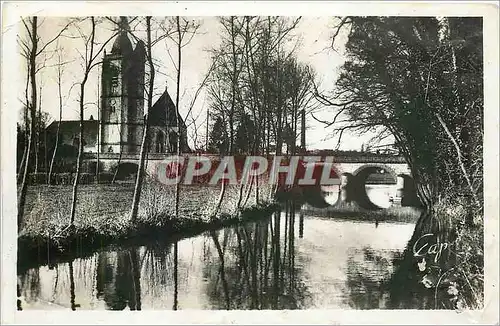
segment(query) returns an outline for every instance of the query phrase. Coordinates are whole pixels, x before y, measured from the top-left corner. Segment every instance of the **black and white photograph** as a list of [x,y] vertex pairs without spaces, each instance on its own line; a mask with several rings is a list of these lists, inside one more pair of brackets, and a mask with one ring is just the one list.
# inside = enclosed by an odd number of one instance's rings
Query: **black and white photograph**
[[[462,3],[455,6],[427,3],[393,7],[380,3],[336,3],[333,7],[316,3],[307,11],[307,3],[282,2],[267,10],[271,4],[215,2],[158,3],[137,2],[83,3],[46,3],[30,8],[26,2],[2,3],[2,95],[2,307],[13,310],[2,315],[2,323],[37,322],[58,323],[57,314],[64,313],[66,323],[78,323],[86,312],[103,313],[122,311],[115,317],[128,324],[126,312],[136,311],[133,322],[148,323],[140,314],[171,311],[177,319],[150,320],[154,323],[189,323],[191,318],[218,313],[297,313],[283,318],[286,323],[328,322],[413,324],[428,313],[427,323],[498,323],[498,3]],[[209,322],[253,323],[251,319],[217,317]],[[361,319],[364,313],[379,314],[383,317]],[[351,317],[345,318],[327,311],[343,311]]]

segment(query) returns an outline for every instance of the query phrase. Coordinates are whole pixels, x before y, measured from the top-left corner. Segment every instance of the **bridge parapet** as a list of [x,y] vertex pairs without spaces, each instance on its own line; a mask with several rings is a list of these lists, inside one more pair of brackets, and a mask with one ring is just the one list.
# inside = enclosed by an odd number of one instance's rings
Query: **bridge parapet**
[[[119,153],[99,153],[99,160],[117,160],[117,162],[120,158],[123,160],[140,160],[140,153],[121,153],[121,157]],[[169,153],[147,153],[147,160],[161,160],[173,155]],[[97,159],[97,153],[84,153],[83,158],[89,160]]]
[[[406,163],[404,157],[391,155],[378,155],[374,154],[372,155],[352,155],[354,156],[344,155],[340,156],[333,155],[328,157],[333,157],[333,163],[385,163],[387,164]],[[161,160],[176,154],[170,153],[148,153],[146,157],[150,160]],[[117,160],[121,157],[119,153],[99,153],[99,159],[108,160]],[[122,153],[121,159],[128,160],[140,159],[140,153]],[[97,153],[84,153],[84,159],[97,159]],[[182,154],[185,156],[194,155],[198,156],[213,157],[215,158],[220,156],[213,154]],[[323,157],[325,156],[311,154],[303,156],[319,156]]]
[[403,156],[388,156],[380,155],[346,156],[337,156],[333,155],[333,163],[384,163],[388,164],[393,163],[406,163],[406,162]]

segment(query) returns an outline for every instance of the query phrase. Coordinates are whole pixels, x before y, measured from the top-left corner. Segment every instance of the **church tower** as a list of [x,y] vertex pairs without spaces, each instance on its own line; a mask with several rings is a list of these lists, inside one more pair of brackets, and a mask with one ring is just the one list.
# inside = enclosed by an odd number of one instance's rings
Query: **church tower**
[[129,28],[127,17],[120,17],[119,27],[120,31],[112,47],[111,53],[104,53],[101,83],[101,101],[100,146],[99,150],[103,153],[139,153],[140,149],[144,119],[145,46],[142,41],[137,42],[135,50],[128,36]]

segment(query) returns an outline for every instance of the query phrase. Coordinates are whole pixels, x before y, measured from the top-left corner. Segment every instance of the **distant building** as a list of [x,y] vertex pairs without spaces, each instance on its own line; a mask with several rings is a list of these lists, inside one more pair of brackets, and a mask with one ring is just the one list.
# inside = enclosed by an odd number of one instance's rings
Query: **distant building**
[[[146,55],[145,46],[142,41],[137,41],[134,49],[128,35],[128,23],[126,17],[120,17],[120,32],[113,44],[110,53],[104,52],[101,79],[101,94],[98,120],[92,117],[88,120],[83,121],[84,131],[83,140],[84,152],[119,153],[139,153],[142,141],[142,136],[145,120],[145,71]],[[161,97],[156,101],[151,110],[149,141],[149,151],[160,153],[175,153],[177,149],[177,138],[180,134],[182,152],[190,152],[187,142],[186,126],[180,115],[177,124],[176,119],[178,112],[166,89]],[[65,149],[66,155],[72,152],[77,153],[79,141],[79,120],[63,120],[60,126],[59,143]],[[54,121],[47,127],[48,141],[54,144],[59,121]]]
[[[66,150],[68,156],[72,156],[77,154],[79,143],[80,120],[63,120],[61,123],[59,133],[59,147],[57,151]],[[84,129],[84,133],[83,135],[84,139],[83,143],[84,147],[84,152],[97,152],[97,139],[98,121],[92,117],[88,120],[83,121]],[[46,129],[49,144],[55,144],[56,135],[57,131],[58,121],[53,121]]]

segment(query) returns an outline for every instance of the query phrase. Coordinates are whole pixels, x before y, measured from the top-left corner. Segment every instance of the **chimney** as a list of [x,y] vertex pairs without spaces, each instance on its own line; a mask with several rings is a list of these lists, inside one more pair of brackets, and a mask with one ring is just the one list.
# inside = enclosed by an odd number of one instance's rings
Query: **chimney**
[[304,152],[306,151],[306,141],[305,128],[306,130],[305,121],[305,109],[303,109],[301,113],[301,151]]

